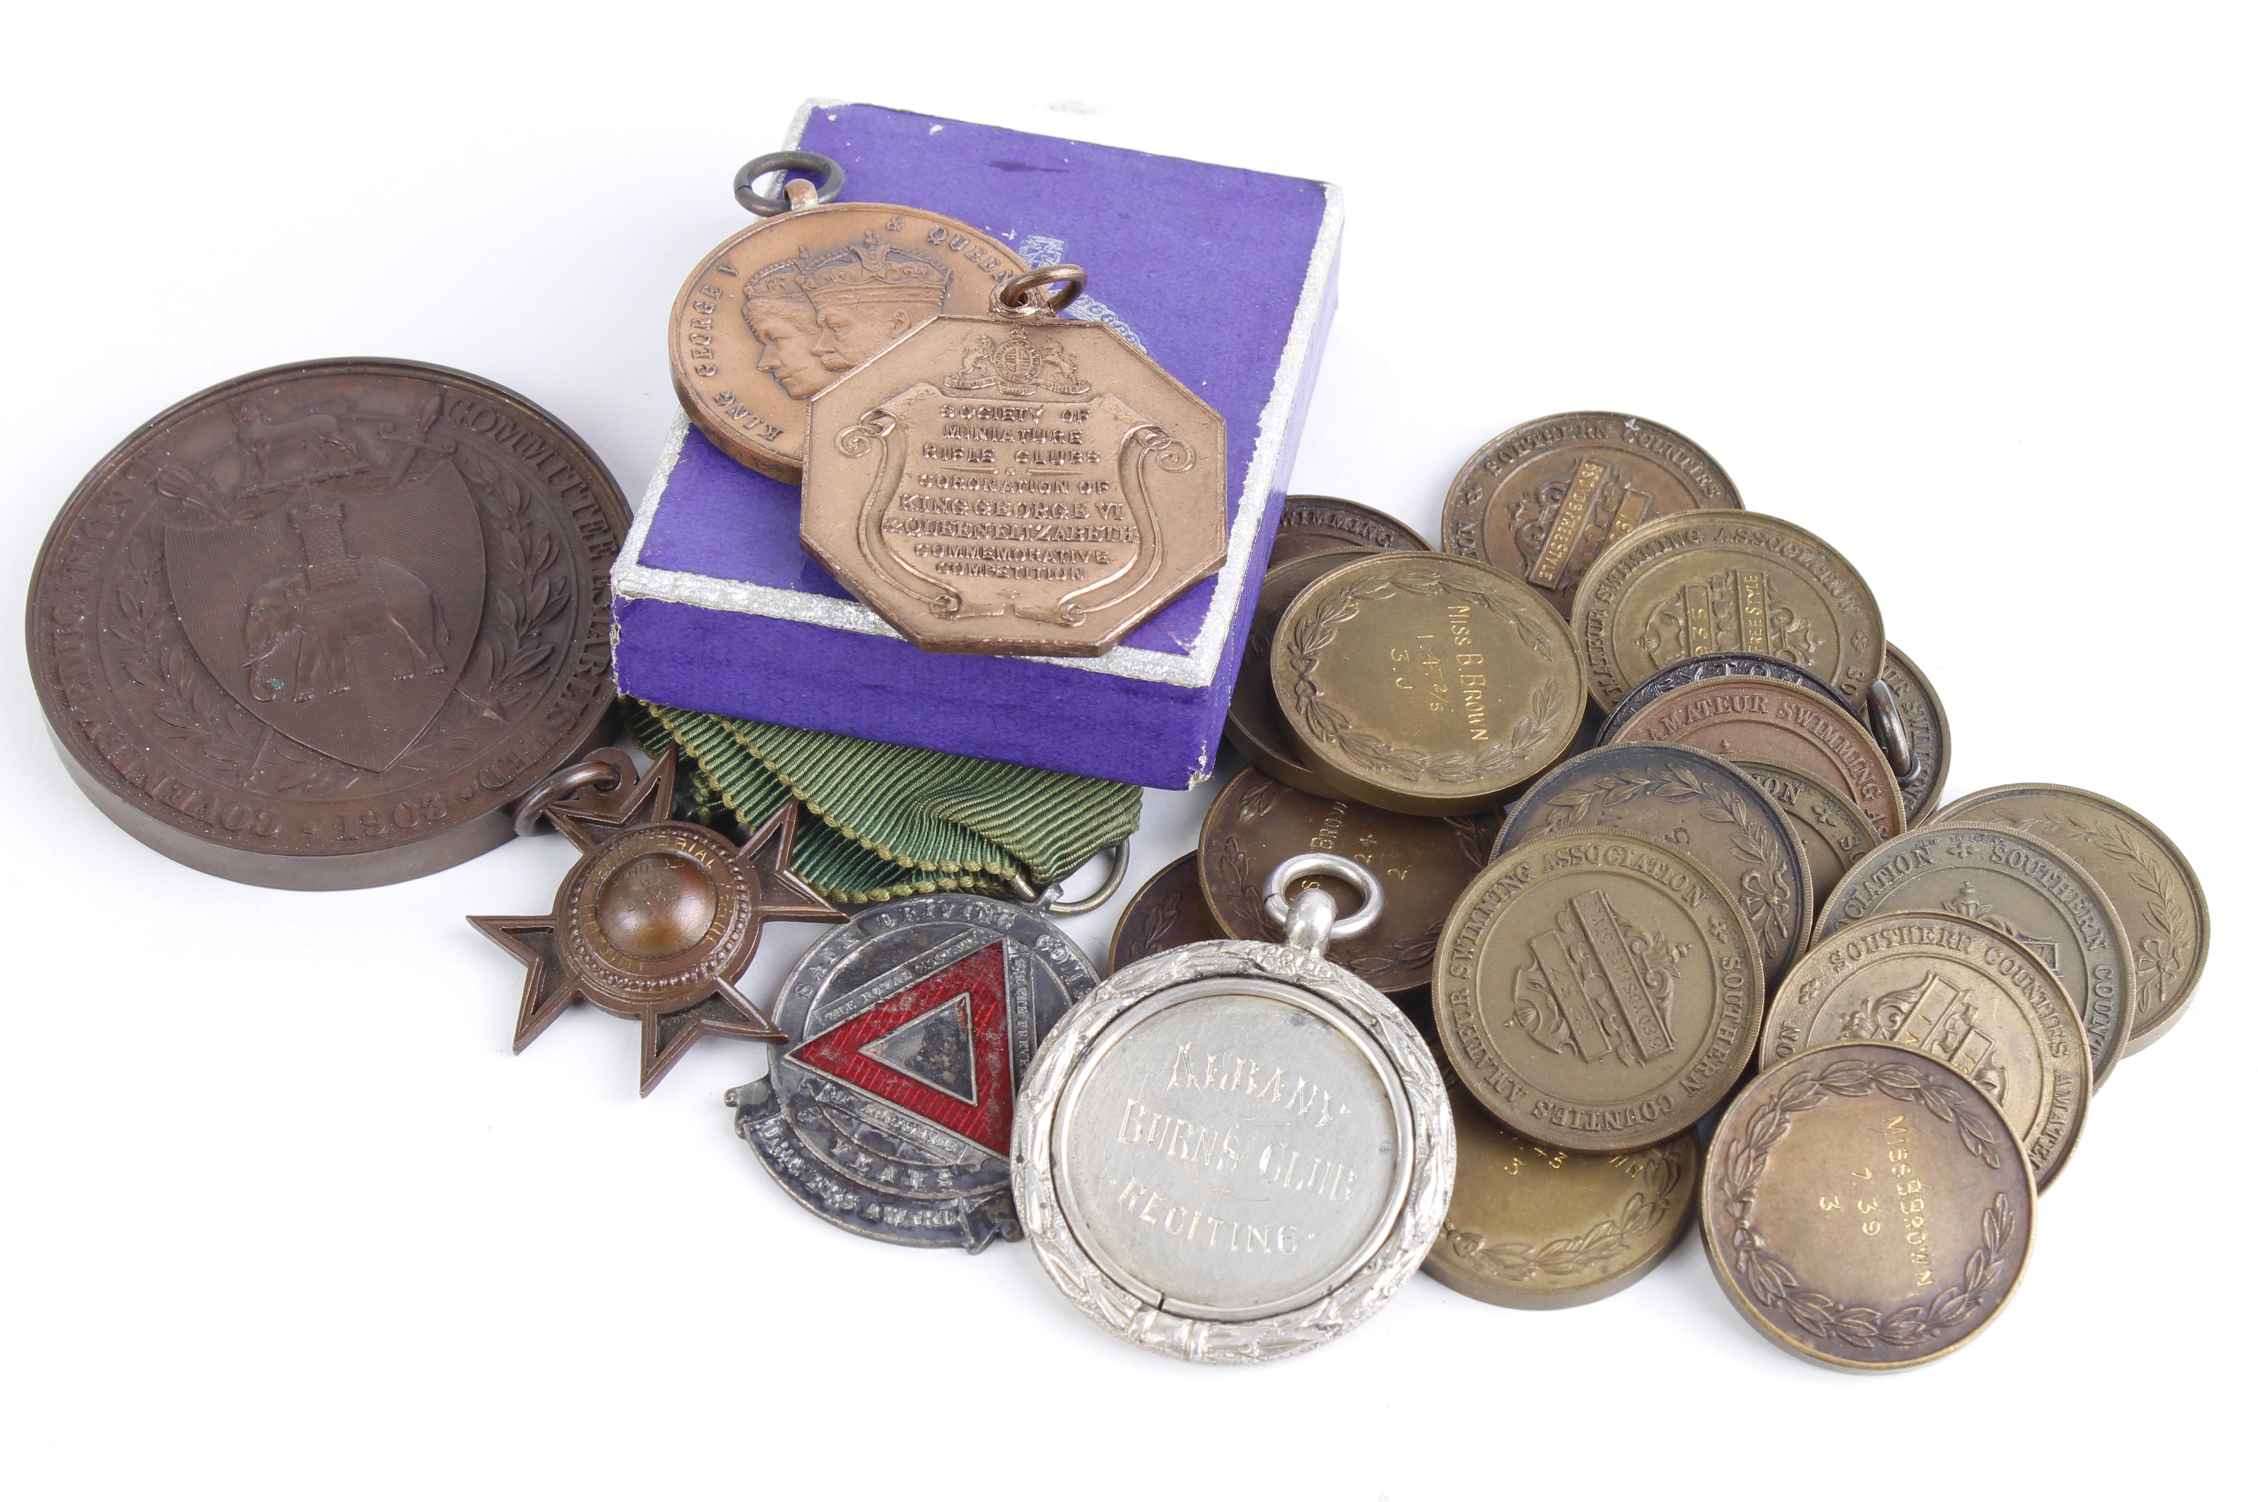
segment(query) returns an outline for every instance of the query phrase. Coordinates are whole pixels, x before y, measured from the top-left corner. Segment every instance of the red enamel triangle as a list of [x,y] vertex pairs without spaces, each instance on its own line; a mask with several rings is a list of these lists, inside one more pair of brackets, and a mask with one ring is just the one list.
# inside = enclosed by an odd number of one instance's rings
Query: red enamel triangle
[[[791,1050],[786,1057],[929,1121],[1002,1157],[1009,1157],[1014,1086],[1009,1050],[1003,941],[998,941],[918,980],[900,992]],[[974,1104],[958,1099],[867,1054],[866,1047],[961,999],[969,1012]]]

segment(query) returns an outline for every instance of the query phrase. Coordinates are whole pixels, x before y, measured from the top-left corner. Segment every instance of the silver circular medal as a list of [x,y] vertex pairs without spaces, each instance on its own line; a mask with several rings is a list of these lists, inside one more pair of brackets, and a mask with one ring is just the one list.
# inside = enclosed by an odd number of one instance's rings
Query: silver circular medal
[[[1287,943],[1204,940],[1156,955],[1114,974],[1059,1026],[1034,1061],[1014,1130],[1013,1183],[1028,1236],[1050,1278],[1092,1319],[1127,1341],[1183,1360],[1248,1364],[1295,1354],[1339,1336],[1376,1312],[1419,1267],[1441,1227],[1455,1172],[1456,1141],[1441,1075],[1428,1048],[1387,998],[1322,955],[1329,939],[1361,933],[1380,913],[1379,884],[1361,865],[1313,853],[1284,861],[1270,877],[1268,906],[1285,927]],[[1311,887],[1286,906],[1285,885],[1319,871],[1358,886],[1365,905],[1337,924],[1331,895]]]
[[865,909],[813,946],[786,977],[774,1019],[789,1041],[774,1045],[768,1077],[728,1092],[738,1132],[782,1186],[814,1214],[858,1234],[897,1244],[982,1251],[992,1240],[1021,1238],[1010,1194],[1009,1160],[1015,1093],[1047,1031],[1097,984],[1096,970],[1075,944],[1038,910],[978,895],[942,894],[901,899]]

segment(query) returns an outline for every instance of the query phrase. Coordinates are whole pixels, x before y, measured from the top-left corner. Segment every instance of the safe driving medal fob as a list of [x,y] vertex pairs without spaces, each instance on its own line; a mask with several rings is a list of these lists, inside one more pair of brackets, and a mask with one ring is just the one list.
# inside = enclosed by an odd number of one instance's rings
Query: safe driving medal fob
[[[935,315],[983,311],[995,285],[1027,268],[1018,255],[993,237],[951,217],[896,205],[834,202],[846,179],[838,162],[814,152],[786,151],[755,158],[736,173],[735,197],[759,222],[726,240],[699,263],[675,299],[669,326],[670,365],[677,396],[694,423],[722,451],[759,472],[790,483],[800,480],[807,399]],[[795,171],[823,173],[820,187],[797,178],[786,183],[781,197],[764,196],[753,185],[770,174]]]
[[1008,1169],[1015,1096],[1045,1034],[1098,984],[1094,966],[1045,913],[1088,911],[1111,894],[1126,860],[1117,850],[1111,879],[1096,898],[1055,906],[1056,888],[1027,905],[963,892],[915,896],[867,908],[812,947],[785,978],[775,1013],[781,1033],[766,1077],[728,1092],[738,1132],[781,1185],[812,1213],[860,1235],[904,1245],[981,1251],[995,1239],[1020,1240]]
[[[1305,853],[1281,863],[1267,881],[1267,903],[1287,942],[1201,940],[1135,963],[1110,978],[1052,1034],[1027,1082],[1014,1135],[1014,1184],[1027,1233],[1051,1279],[1093,1320],[1128,1342],[1185,1360],[1244,1364],[1292,1355],[1328,1341],[1372,1316],[1420,1266],[1445,1219],[1457,1148],[1443,1080],[1433,1056],[1392,1002],[1323,955],[1333,937],[1354,937],[1376,920],[1384,898],[1377,879],[1361,865],[1327,853]],[[1354,885],[1363,905],[1339,923],[1332,894],[1313,885],[1285,900],[1288,884],[1319,873]]]

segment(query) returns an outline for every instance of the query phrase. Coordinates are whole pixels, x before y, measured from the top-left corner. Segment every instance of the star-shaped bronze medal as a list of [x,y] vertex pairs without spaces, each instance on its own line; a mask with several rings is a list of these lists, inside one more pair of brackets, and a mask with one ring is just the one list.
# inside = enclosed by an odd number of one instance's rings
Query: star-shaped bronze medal
[[561,885],[551,914],[521,917],[474,916],[467,920],[529,967],[513,1047],[520,1052],[577,999],[641,1023],[641,1091],[645,1096],[699,1036],[717,1035],[773,1042],[787,1041],[767,1013],[733,986],[754,956],[764,922],[771,919],[837,923],[848,916],[787,870],[796,834],[797,805],[789,800],[740,846],[709,827],[671,819],[676,756],[671,748],[638,780],[621,756],[623,773],[610,793],[587,789],[548,809],[550,819],[584,854]]

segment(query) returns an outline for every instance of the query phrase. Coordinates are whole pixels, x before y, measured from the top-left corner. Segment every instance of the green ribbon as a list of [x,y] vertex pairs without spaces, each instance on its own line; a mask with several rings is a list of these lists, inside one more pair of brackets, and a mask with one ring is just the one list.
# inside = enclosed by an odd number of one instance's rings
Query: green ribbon
[[835,901],[861,903],[945,890],[1013,897],[1022,882],[1037,891],[1071,874],[1094,855],[1134,833],[1141,815],[1141,789],[1129,784],[654,705],[622,696],[618,705],[635,742],[654,757],[671,744],[679,752],[675,815],[710,825],[756,827],[789,798],[797,798],[814,818],[802,821],[790,869]]

